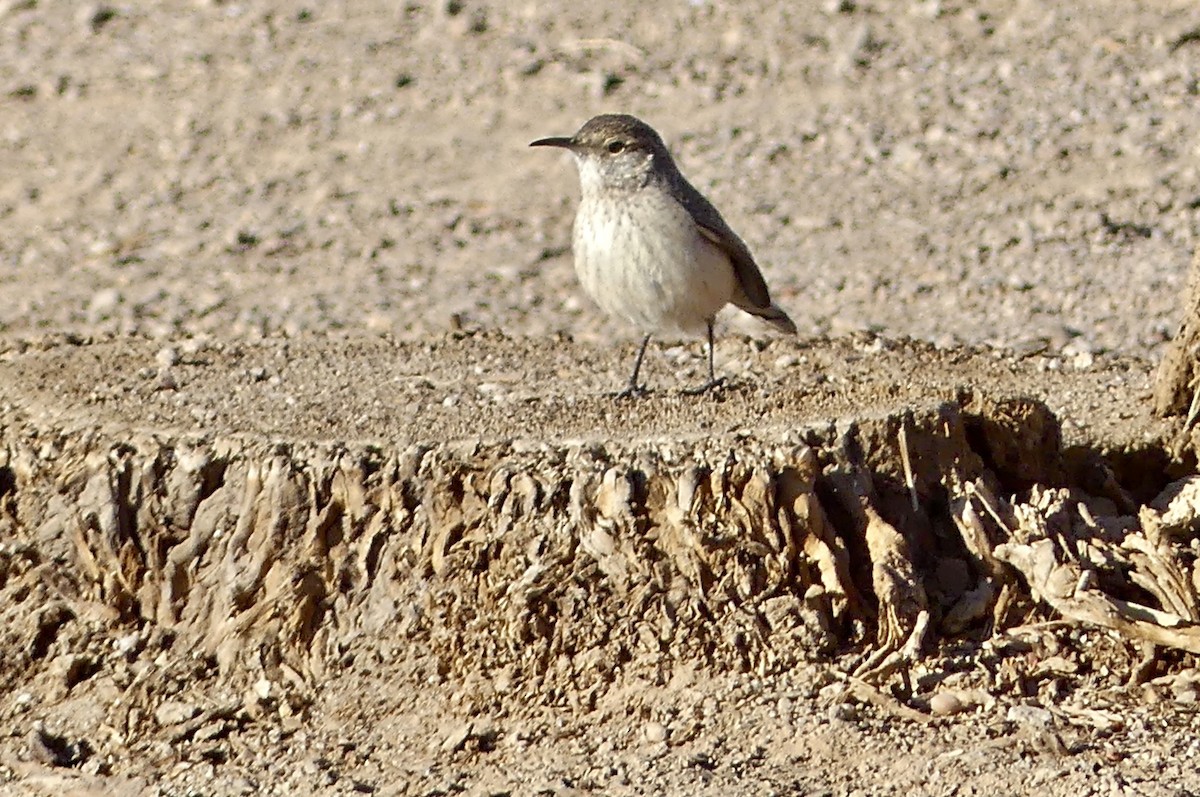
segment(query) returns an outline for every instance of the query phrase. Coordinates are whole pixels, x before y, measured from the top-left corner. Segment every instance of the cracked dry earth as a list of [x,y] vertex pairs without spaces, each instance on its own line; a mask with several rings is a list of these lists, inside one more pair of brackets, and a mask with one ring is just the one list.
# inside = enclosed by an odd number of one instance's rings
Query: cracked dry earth
[[[1018,579],[1006,613],[972,602],[994,585],[953,529],[956,483],[984,484],[1023,507],[1059,494],[1098,528],[1128,528],[1170,483],[1196,472],[1171,422],[1151,417],[1147,398],[1200,228],[1195,123],[1200,19],[1192,2],[1090,3],[1085,11],[1032,2],[676,3],[671,4],[154,2],[80,5],[14,0],[0,5],[0,794],[103,795],[380,794],[1047,795],[1200,793],[1196,656],[1063,619]],[[567,250],[576,189],[570,164],[524,146],[610,109],[637,113],[660,129],[686,172],[752,246],[777,297],[802,326],[799,340],[767,339],[735,317],[722,318],[717,364],[731,386],[708,398],[680,394],[704,373],[699,344],[661,340],[646,358],[647,399],[613,403],[637,339],[580,298]],[[927,626],[919,652],[898,668],[874,667],[916,616],[880,588],[889,572],[919,586]],[[887,560],[860,514],[888,520],[909,555]]]

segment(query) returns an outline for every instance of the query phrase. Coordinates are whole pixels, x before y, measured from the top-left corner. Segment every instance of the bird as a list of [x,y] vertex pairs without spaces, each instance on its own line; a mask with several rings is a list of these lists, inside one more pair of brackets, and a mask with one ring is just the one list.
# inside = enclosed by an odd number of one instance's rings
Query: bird
[[536,139],[529,146],[562,148],[573,154],[580,181],[581,197],[573,227],[574,267],[584,291],[607,313],[632,324],[644,333],[627,386],[615,395],[619,398],[643,396],[647,391],[638,378],[648,343],[655,333],[673,333],[708,338],[708,380],[682,392],[696,396],[724,384],[715,374],[713,323],[717,314],[727,303],[761,319],[780,332],[795,336],[798,328],[785,311],[772,301],[766,282],[750,250],[711,203],[682,175],[658,132],[647,123],[629,114],[602,114],[589,119],[572,137],[559,136]]

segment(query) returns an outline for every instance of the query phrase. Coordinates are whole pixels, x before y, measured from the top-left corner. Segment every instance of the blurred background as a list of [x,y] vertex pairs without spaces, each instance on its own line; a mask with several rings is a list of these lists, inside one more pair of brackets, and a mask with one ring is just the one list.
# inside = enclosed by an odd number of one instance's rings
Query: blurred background
[[777,297],[807,335],[869,329],[949,344],[982,342],[1084,358],[1105,351],[1154,357],[1175,326],[1176,303],[1200,228],[1198,101],[1200,13],[1192,2],[1053,4],[1024,0],[983,4],[898,1],[598,3],[362,1],[318,3],[184,1],[80,4],[49,0],[0,1],[0,336],[28,336],[51,331],[238,337],[334,330],[416,337],[461,327],[501,328],[511,334],[633,339],[637,334],[592,308],[576,286],[568,246],[578,187],[568,156],[526,148],[532,138],[571,133],[595,112],[639,114],[662,132],[685,174],[710,197],[754,251]]

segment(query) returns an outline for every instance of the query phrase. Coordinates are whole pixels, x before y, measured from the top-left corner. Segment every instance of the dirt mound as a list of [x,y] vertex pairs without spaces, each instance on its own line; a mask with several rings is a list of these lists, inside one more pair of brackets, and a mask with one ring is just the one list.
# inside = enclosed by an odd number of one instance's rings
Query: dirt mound
[[[471,334],[425,343],[313,337],[248,344],[46,340],[13,347],[0,365],[4,455],[0,468],[0,518],[13,542],[3,552],[10,687],[42,683],[41,699],[64,706],[132,668],[124,695],[106,714],[121,730],[106,740],[27,742],[68,767],[149,744],[162,732],[217,757],[264,719],[295,729],[314,710],[320,687],[349,668],[368,680],[377,671],[410,683],[469,684],[465,706],[519,714],[518,704],[600,710],[625,683],[665,684],[682,672],[784,678],[839,659],[855,676],[850,694],[900,716],[921,717],[871,685],[907,669],[933,640],[971,639],[991,625],[1001,582],[955,528],[957,484],[1004,492],[1094,482],[1089,504],[1102,519],[1136,509],[1136,491],[1164,485],[1162,425],[1141,412],[1091,416],[1092,426],[1061,428],[1053,407],[1137,406],[1148,374],[1133,366],[1047,371],[1044,363],[986,351],[948,351],[875,337],[762,345],[730,340],[722,348],[734,385],[713,397],[689,398],[670,386],[634,403],[618,403],[600,386],[616,384],[629,351]],[[444,739],[446,751],[494,745],[497,729],[470,722]],[[592,394],[556,396],[560,370],[583,362],[591,368]],[[668,352],[678,371],[703,368],[697,351]],[[655,385],[677,381],[660,359],[649,375]],[[1136,470],[1143,474],[1128,490],[1120,474]],[[1022,601],[1009,626],[1037,607]],[[1090,668],[1118,652],[1082,657]],[[168,685],[188,681],[182,703]],[[388,662],[363,666],[387,650]]]
[[[727,394],[695,400],[673,391],[628,405],[600,392],[577,398],[569,414],[551,392],[555,378],[532,379],[523,363],[535,361],[536,342],[464,336],[426,345],[363,341],[277,341],[251,347],[222,345],[177,356],[150,342],[116,341],[19,353],[7,362],[7,467],[13,524],[67,557],[80,592],[106,604],[126,623],[152,622],[188,639],[228,671],[244,645],[272,644],[297,671],[320,678],[327,658],[359,634],[391,628],[430,644],[443,672],[463,673],[519,665],[527,678],[544,676],[558,658],[584,668],[574,676],[596,688],[618,667],[662,666],[662,657],[775,670],[836,645],[847,615],[850,558],[825,519],[815,484],[823,466],[854,451],[858,466],[897,486],[905,482],[898,446],[903,431],[914,494],[944,503],[944,473],[970,480],[983,474],[983,453],[1003,472],[1060,477],[1058,427],[1047,409],[969,395],[956,381],[965,370],[932,350],[882,341],[776,345],[755,360],[840,360],[841,366],[816,375],[833,389],[811,389],[809,368],[785,364],[760,380],[752,369]],[[888,363],[898,368],[923,358],[923,384],[905,379],[905,397],[884,384]],[[801,640],[771,640],[765,613],[795,616]],[[603,362],[599,353],[563,343],[556,348],[563,362]],[[831,393],[843,408],[871,407],[867,413],[822,418]],[[372,386],[356,391],[345,375],[370,369]],[[641,625],[652,607],[666,625],[650,636]],[[228,390],[230,373],[244,377],[248,390]],[[829,549],[822,560],[803,553],[815,545]],[[856,595],[855,620],[868,619]],[[914,396],[923,386],[931,393],[922,405]],[[830,595],[806,594],[823,583]],[[991,413],[971,416],[964,405]]]

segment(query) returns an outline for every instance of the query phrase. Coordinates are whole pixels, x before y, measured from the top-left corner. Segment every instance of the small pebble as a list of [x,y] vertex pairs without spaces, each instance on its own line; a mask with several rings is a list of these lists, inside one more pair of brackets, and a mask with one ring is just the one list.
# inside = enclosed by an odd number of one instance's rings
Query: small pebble
[[1187,683],[1181,686],[1177,685],[1173,690],[1173,695],[1175,703],[1184,704],[1193,704],[1197,702],[1200,695],[1194,683]]
[[791,354],[786,354],[778,357],[773,364],[775,369],[782,370],[796,366],[800,362],[800,358],[798,356]]
[[158,706],[153,713],[156,721],[162,728],[180,724],[196,716],[201,711],[196,705],[180,701],[166,701]]
[[470,721],[463,723],[446,735],[440,745],[441,750],[447,752],[452,752],[462,749],[466,742],[474,734],[474,723]]
[[961,713],[968,707],[957,695],[952,692],[939,692],[930,699],[930,709],[931,713],[937,716],[949,716]]
[[253,686],[253,690],[256,696],[262,700],[266,700],[271,694],[273,686],[272,682],[266,678],[257,680]]
[[1009,721],[1024,725],[1047,727],[1053,723],[1053,716],[1050,711],[1039,706],[1025,705],[1013,705],[1008,710],[1006,716]]
[[136,633],[131,633],[117,638],[113,643],[114,649],[123,656],[131,657],[137,652],[141,645],[142,640],[140,635]]
[[164,347],[157,352],[155,356],[155,360],[158,365],[165,368],[178,364],[180,360],[178,351],[172,347]]

